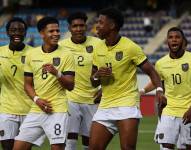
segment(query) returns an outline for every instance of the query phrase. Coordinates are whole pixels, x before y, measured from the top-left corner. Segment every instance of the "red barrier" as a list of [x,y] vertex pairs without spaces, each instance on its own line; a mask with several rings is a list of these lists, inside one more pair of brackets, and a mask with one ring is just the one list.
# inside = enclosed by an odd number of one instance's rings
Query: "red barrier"
[[141,97],[141,101],[140,105],[141,111],[143,116],[152,116],[156,114],[155,107],[155,96],[153,95],[144,95],[142,96]]

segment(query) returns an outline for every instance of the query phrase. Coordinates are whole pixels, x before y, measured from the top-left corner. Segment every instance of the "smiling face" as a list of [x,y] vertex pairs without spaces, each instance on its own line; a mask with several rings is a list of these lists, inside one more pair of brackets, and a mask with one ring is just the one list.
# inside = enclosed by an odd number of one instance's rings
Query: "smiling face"
[[82,43],[80,42],[84,41],[85,37],[85,35],[87,27],[85,21],[82,19],[74,19],[69,26],[69,31],[70,31],[72,36],[72,40],[76,43]]
[[183,36],[180,31],[170,31],[167,36],[167,41],[170,51],[170,53],[177,53],[183,50],[183,44],[184,40]]
[[60,32],[59,25],[55,23],[51,23],[53,24],[48,24],[40,33],[41,36],[44,42],[44,44],[48,45],[53,46],[57,45],[60,38]]
[[18,45],[22,44],[26,35],[26,31],[25,26],[23,23],[16,21],[11,23],[9,28],[7,32],[7,36],[8,35],[10,39],[10,43],[14,45]]

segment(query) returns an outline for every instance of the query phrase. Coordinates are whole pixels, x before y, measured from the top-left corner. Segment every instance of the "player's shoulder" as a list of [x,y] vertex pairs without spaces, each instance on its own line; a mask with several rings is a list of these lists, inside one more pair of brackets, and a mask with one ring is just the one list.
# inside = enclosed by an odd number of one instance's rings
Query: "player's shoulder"
[[157,59],[156,64],[163,64],[167,63],[168,60],[169,62],[169,54],[166,55],[162,57],[158,60]]
[[26,50],[26,55],[32,55],[36,56],[37,54],[35,53],[38,53],[40,51],[41,47],[41,46],[36,47],[32,47],[28,45],[25,46]]
[[5,46],[0,46],[0,51],[2,52],[8,49],[9,49],[9,45],[3,45]]
[[69,37],[70,38],[66,38],[59,41],[59,45],[63,45],[63,46],[68,44],[71,43],[71,38]]

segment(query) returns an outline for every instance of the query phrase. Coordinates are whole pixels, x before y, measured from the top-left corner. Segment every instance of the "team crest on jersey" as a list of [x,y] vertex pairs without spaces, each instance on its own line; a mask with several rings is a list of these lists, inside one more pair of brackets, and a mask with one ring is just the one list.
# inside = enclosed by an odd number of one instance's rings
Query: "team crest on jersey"
[[88,46],[87,45],[86,50],[88,53],[92,53],[93,51],[93,46]]
[[118,61],[122,60],[123,56],[123,52],[121,50],[120,52],[116,52],[115,59]]
[[189,67],[189,64],[187,63],[183,64],[182,65],[182,69],[184,72],[188,71]]
[[54,58],[53,59],[53,65],[55,66],[59,66],[60,62],[60,58],[58,57]]
[[4,136],[4,130],[0,130],[0,136]]
[[21,61],[24,65],[25,63],[25,59],[26,57],[25,56],[21,56]]

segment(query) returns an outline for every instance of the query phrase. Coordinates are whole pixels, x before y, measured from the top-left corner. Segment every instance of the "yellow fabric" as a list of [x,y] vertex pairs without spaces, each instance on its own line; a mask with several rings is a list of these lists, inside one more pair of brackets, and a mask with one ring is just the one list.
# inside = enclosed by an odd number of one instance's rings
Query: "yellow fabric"
[[24,49],[21,51],[14,51],[10,50],[8,45],[0,47],[0,79],[1,85],[0,106],[0,111],[1,113],[5,113],[19,115],[26,115],[29,111],[32,103],[31,99],[27,96],[24,90],[24,65],[26,53],[28,51],[33,51],[31,47],[26,45]]
[[94,53],[93,60],[93,64],[99,68],[99,67],[108,66],[112,67],[112,72],[113,74],[111,78],[107,78],[101,79],[103,92],[103,95],[99,108],[107,108],[125,106],[136,106],[138,101],[139,101],[139,97],[137,83],[137,79],[136,75],[137,65],[140,65],[145,59],[146,61],[146,57],[145,55],[139,46],[129,39],[125,37],[121,37],[120,41],[115,45],[111,47],[108,47],[108,50],[102,49],[100,49]]
[[185,112],[187,111],[191,104],[191,68],[190,70],[191,64],[191,53],[186,51],[182,57],[178,59],[172,59],[167,55],[157,61],[155,67],[164,82],[165,90],[165,95],[167,98],[167,105],[163,110],[163,115],[169,115],[171,116],[182,117]]
[[[55,76],[49,73],[45,74],[42,74],[42,65],[48,63],[53,64],[56,69],[62,72],[70,71],[74,72],[75,67],[74,60],[73,56],[72,56],[71,52],[63,50],[63,48],[59,46],[56,50],[50,53],[45,53],[43,52],[41,47],[36,48],[31,52],[27,53],[26,59],[25,72],[33,73],[33,75],[34,87],[37,94],[40,98],[45,99],[49,101],[53,109],[53,112],[66,112],[67,110],[67,106],[66,91],[59,83],[59,82]],[[34,103],[32,107],[30,112],[42,112],[42,110]]]
[[90,78],[91,74],[92,66],[93,55],[92,57],[93,51],[100,49],[101,49],[101,47],[104,43],[104,42],[97,38],[89,36],[87,36],[87,38],[85,42],[80,44],[76,44],[72,42],[71,38],[66,39],[60,42],[60,46],[61,44],[64,48],[66,51],[66,49],[72,52],[74,56],[75,60],[75,88],[71,92],[67,91],[67,96],[69,100],[74,102],[81,103],[93,104],[94,99],[93,95],[94,96],[97,91],[97,88],[94,88],[91,84]]

